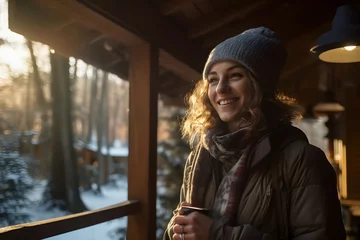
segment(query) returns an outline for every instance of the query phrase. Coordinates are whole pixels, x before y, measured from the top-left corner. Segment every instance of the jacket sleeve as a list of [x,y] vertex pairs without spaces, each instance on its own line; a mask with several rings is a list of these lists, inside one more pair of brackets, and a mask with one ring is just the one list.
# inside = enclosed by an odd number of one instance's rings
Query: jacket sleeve
[[180,208],[180,204],[185,201],[186,197],[186,187],[187,189],[186,181],[187,181],[190,170],[190,167],[192,163],[193,159],[194,152],[191,152],[189,155],[184,167],[183,182],[180,191],[180,197],[179,202],[176,208],[173,212],[173,215],[168,224],[163,236],[163,240],[171,240],[173,235],[173,233],[172,229],[174,225],[173,220],[174,222],[174,218],[178,215],[178,212]]
[[295,163],[291,165],[290,174],[291,178],[289,182],[290,184],[290,210],[289,214],[290,228],[290,237],[295,240],[316,239],[333,239],[339,240],[346,239],[345,229],[343,224],[340,203],[338,198],[336,174],[333,168],[327,159],[323,151],[309,143],[298,157]]

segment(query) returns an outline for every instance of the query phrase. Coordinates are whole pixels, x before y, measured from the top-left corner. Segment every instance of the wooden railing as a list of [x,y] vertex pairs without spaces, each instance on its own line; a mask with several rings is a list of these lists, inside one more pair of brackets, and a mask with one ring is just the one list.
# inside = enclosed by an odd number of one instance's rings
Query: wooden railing
[[96,210],[83,212],[84,213],[73,214],[66,216],[40,221],[0,228],[0,240],[30,239],[35,240],[42,239],[80,229],[126,216],[133,215],[141,211],[141,205],[139,201],[135,200],[130,200],[118,204]]

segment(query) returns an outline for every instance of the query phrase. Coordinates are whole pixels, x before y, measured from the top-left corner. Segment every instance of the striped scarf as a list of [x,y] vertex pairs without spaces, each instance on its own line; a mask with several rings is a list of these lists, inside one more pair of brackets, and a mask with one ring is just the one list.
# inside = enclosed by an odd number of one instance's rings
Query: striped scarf
[[247,176],[247,171],[246,166],[251,144],[250,143],[250,131],[239,130],[235,132],[226,134],[220,132],[209,132],[207,144],[209,152],[213,158],[222,162],[223,168],[223,177],[216,193],[212,213],[214,218],[223,218],[223,220],[229,224],[236,224],[236,214],[240,199],[246,184]]

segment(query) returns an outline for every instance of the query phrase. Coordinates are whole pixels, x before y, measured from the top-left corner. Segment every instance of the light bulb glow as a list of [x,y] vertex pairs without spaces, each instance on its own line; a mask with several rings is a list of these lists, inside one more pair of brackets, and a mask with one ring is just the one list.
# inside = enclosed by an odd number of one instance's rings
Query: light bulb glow
[[355,49],[357,47],[355,46],[345,46],[344,49],[348,51],[351,51]]

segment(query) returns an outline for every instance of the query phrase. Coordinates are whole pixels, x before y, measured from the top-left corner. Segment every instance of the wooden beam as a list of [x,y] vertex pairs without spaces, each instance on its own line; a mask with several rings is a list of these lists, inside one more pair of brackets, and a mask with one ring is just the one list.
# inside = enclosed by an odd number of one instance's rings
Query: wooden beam
[[281,79],[286,79],[300,71],[301,71],[305,68],[318,62],[319,61],[315,59],[310,56],[307,56],[303,55],[297,59],[298,64],[295,64],[285,69],[285,71],[283,71],[281,75]]
[[[82,4],[75,0],[32,0],[30,4],[39,4],[46,8],[51,12],[60,12],[63,14],[89,28],[90,29],[95,29],[100,30],[103,34],[115,39],[122,44],[126,46],[130,46],[137,45],[144,43],[144,40],[135,34],[131,32],[116,24],[97,12],[90,9],[86,7]],[[29,2],[25,0],[24,2]]]
[[[76,1],[74,0],[36,0],[44,6],[49,5],[53,8],[65,14],[70,14],[69,16],[90,29],[95,29],[102,32],[104,36],[108,36],[126,46],[130,47],[136,45],[144,44],[145,41],[130,31],[118,25],[118,21],[111,18],[106,18],[107,14],[99,10],[100,9],[94,11],[89,8],[85,8],[80,2],[85,0]],[[204,54],[205,60],[197,64],[199,69],[194,68],[192,65],[175,56],[173,52],[160,49],[160,65],[180,75],[184,79],[190,81],[199,80],[201,75],[198,73],[202,71],[202,65],[205,63],[206,57]],[[187,53],[189,49],[188,50],[186,45],[181,45],[183,48],[182,52]],[[145,22],[152,24],[152,28],[158,26],[150,20]],[[121,12],[115,13],[116,17],[121,16]],[[121,9],[123,11],[128,11],[123,5]],[[198,51],[200,50],[200,46],[196,46]],[[196,56],[197,52],[194,52],[194,56]],[[166,36],[161,35],[167,40]],[[168,39],[171,45],[171,39]],[[106,2],[113,2],[111,1],[103,1]],[[92,2],[98,2],[93,0]],[[127,15],[129,19],[129,13]],[[193,55],[189,55],[190,58]],[[156,34],[155,32],[151,34]]]
[[167,15],[169,15],[181,9],[182,6],[193,3],[194,0],[170,0],[172,1],[167,1],[161,6],[161,10],[162,14]]
[[360,140],[358,133],[360,130],[359,120],[360,116],[360,105],[358,104],[360,101],[360,74],[358,70],[360,67],[360,63],[345,63],[343,64],[335,64],[335,79],[339,79],[339,87],[341,91],[337,91],[337,99],[345,107],[343,131],[344,154],[342,158],[339,162],[339,166],[341,170],[340,175],[340,193],[342,197],[347,200],[360,201],[360,189],[358,186],[360,179],[360,163],[359,159],[360,155]]
[[130,48],[130,67],[129,71],[130,79],[130,101],[129,124],[129,152],[128,175],[128,198],[133,199],[140,200],[142,207],[140,214],[128,217],[127,239],[136,240],[141,240],[145,239],[152,240],[156,240],[156,180],[157,176],[156,172],[157,168],[157,124],[158,84],[159,55],[158,49],[148,44],[141,45]]
[[[160,50],[160,55],[159,57],[160,65],[168,70],[169,70],[175,73],[180,76],[180,77],[186,81],[192,82],[200,80],[202,77],[199,71],[197,71],[190,67],[185,63],[180,61],[171,55],[167,52],[163,50]],[[201,63],[205,65],[205,62]]]
[[210,49],[214,47],[219,43],[224,40],[228,38],[236,35],[248,29],[253,27],[266,26],[271,28],[274,24],[272,23],[276,21],[276,16],[279,17],[282,12],[286,9],[286,5],[282,4],[273,4],[268,7],[264,9],[262,7],[260,10],[244,19],[240,19],[239,21],[234,21],[222,27],[208,33],[199,38],[199,41],[202,40],[204,47]]
[[256,1],[249,5],[241,5],[242,7],[241,9],[235,8],[229,11],[223,11],[219,13],[210,12],[207,16],[202,16],[200,21],[197,21],[195,25],[189,30],[189,38],[193,39],[197,38],[217,29],[221,28],[223,26],[237,19],[244,19],[250,15],[254,13],[261,8],[269,7],[270,3],[274,4],[274,1],[264,0],[259,0],[261,1]]
[[182,108],[186,108],[187,106],[186,102],[185,101],[184,97],[170,97],[166,95],[160,95],[160,98],[164,105],[165,106],[174,106]]
[[285,78],[280,78],[279,88],[280,92],[284,92],[284,93],[296,98],[297,101],[305,106],[308,104],[314,103],[319,100],[319,96],[318,81],[319,76],[318,65],[320,63],[315,61],[313,64],[307,65],[302,67],[301,70],[295,71],[290,75]]
[[86,6],[96,12],[104,16],[124,28],[136,34],[149,43],[157,45],[176,58],[185,63],[190,67],[198,71],[202,71],[203,65],[206,60],[207,56],[200,45],[192,42],[188,39],[186,34],[182,32],[164,16],[159,14],[148,2],[137,0],[123,0],[120,4],[115,1],[91,0],[77,0]]
[[275,4],[260,10],[241,21],[234,21],[231,23],[207,34],[198,40],[203,42],[204,47],[210,49],[214,47],[219,43],[229,37],[234,36],[250,28],[265,26],[277,32],[281,39],[286,42],[323,24],[323,23],[331,21],[336,10],[337,5],[333,1],[325,5],[315,1],[310,8],[308,4],[303,2],[299,2],[275,5]]
[[123,78],[127,78],[127,63],[123,63],[124,67],[120,65],[111,68],[108,64],[114,60],[116,56],[104,50],[102,46],[94,44],[91,46],[87,45],[92,40],[98,36],[96,31],[81,31],[78,25],[74,28],[70,27],[63,28],[59,28],[58,15],[62,19],[61,24],[67,19],[75,24],[68,15],[64,15],[55,9],[48,8],[50,7],[42,4],[41,0],[28,1],[26,0],[9,0],[9,28],[13,31],[23,35],[30,40],[40,42],[48,45],[62,55],[69,57],[71,56],[82,60],[96,67],[115,74]]
[[314,63],[317,61],[320,61],[310,54],[310,49],[315,43],[317,38],[323,33],[327,31],[331,28],[331,22],[327,22],[314,29],[312,29],[308,32],[298,37],[287,43],[286,47],[288,51],[288,60],[285,66],[284,70],[281,75],[281,78],[286,78],[296,72],[301,70],[305,67]]
[[25,239],[42,239],[81,229],[122,217],[132,215],[138,213],[141,208],[139,201],[126,201],[121,203],[99,209],[60,217],[34,222],[16,225],[0,228],[0,237],[2,240]]
[[[57,38],[55,34],[59,34],[57,28],[58,26],[53,24],[53,22],[48,19],[48,21],[43,21],[43,16],[40,15],[41,11],[34,4],[30,5],[29,1],[23,0],[9,0],[9,28],[13,31],[23,35],[31,40],[41,42],[46,44],[53,43],[52,47],[66,55],[71,56],[77,57],[82,55],[82,49],[77,46],[84,44],[82,40],[77,38],[70,38],[70,36],[64,36],[61,38]],[[42,18],[41,22],[39,18]]]
[[[127,64],[113,65],[118,61],[109,52],[108,61],[99,61],[99,56],[105,56],[100,47],[94,45],[105,38],[124,46],[128,47],[145,43],[140,37],[120,26],[116,23],[95,12],[74,0],[34,0],[30,1],[24,0],[9,0],[10,11],[9,16],[10,20],[9,23],[12,30],[27,37],[27,38],[47,44],[63,55],[70,56],[81,59],[99,68],[103,68],[123,78],[127,79]],[[187,63],[182,61],[163,49],[160,49],[160,65],[169,70],[177,74],[185,80],[190,82],[199,80],[201,76],[197,70],[196,70]],[[62,24],[66,22],[73,24],[65,28]],[[55,16],[61,16],[60,21],[54,20]],[[205,61],[199,61],[199,68],[203,65]],[[78,28],[84,29],[84,32],[78,30]],[[187,52],[186,48],[183,52]],[[97,62],[101,62],[100,66]],[[75,27],[73,30],[72,25]]]

